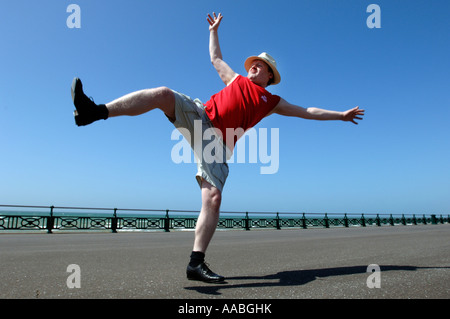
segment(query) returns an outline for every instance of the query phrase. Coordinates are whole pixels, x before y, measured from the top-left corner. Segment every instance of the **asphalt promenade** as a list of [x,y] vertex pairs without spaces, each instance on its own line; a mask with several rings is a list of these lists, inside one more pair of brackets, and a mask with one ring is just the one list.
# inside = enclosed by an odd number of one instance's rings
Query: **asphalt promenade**
[[[212,270],[227,277],[224,284],[212,284],[190,281],[185,278],[185,269],[192,246],[194,235],[193,231],[100,233],[96,232],[24,233],[0,233],[0,299],[133,299],[137,298],[164,299],[300,299],[381,299],[450,298],[450,224],[439,225],[366,227],[293,229],[285,230],[217,231],[207,254],[207,260]],[[380,266],[380,272],[368,273],[367,267],[373,264]],[[69,265],[77,265],[80,269],[68,268]],[[368,288],[368,278],[372,284],[373,288]]]

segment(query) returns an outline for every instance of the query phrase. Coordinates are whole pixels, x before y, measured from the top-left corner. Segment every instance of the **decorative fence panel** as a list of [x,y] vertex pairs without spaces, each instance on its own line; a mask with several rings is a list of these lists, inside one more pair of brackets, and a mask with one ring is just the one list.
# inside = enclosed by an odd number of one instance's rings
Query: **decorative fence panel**
[[[83,208],[71,207],[0,205],[0,231],[42,230],[51,233],[55,231],[102,231],[106,230],[111,232],[141,230],[155,230],[168,232],[172,230],[195,229],[198,212],[191,211],[147,210],[120,209],[114,208]],[[449,223],[450,215],[445,216],[433,214],[420,216],[411,215],[373,214],[365,216],[364,214],[347,214],[330,217],[326,214],[286,213],[256,213],[222,212],[217,227],[221,229],[239,229],[243,230],[260,229],[277,229],[296,228],[303,229],[312,228],[384,226],[442,224]],[[34,208],[41,211],[30,213]]]

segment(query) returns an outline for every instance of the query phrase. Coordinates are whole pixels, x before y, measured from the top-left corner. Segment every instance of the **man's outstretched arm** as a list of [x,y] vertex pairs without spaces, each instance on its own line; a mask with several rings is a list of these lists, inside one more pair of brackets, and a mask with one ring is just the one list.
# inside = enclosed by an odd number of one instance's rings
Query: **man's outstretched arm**
[[223,82],[228,85],[236,78],[237,74],[229,67],[227,63],[223,61],[222,55],[219,43],[218,34],[218,28],[220,24],[223,17],[220,13],[217,17],[215,13],[213,13],[213,18],[209,13],[207,19],[210,25],[209,29],[210,31],[210,37],[209,48],[211,61]]
[[343,112],[332,111],[318,108],[305,108],[291,104],[283,99],[282,98],[278,104],[271,113],[272,114],[274,113],[286,116],[290,116],[314,120],[335,120],[350,121],[355,124],[359,124],[355,120],[362,120],[362,116],[364,115],[364,111],[358,107],[353,108]]

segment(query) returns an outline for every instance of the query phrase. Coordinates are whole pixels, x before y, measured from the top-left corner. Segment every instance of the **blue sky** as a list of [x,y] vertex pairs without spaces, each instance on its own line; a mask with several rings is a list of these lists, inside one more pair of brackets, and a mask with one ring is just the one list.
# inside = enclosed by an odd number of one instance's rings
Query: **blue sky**
[[[256,128],[279,128],[279,171],[272,175],[260,175],[261,163],[230,164],[230,174],[224,190],[222,209],[226,211],[263,211],[333,213],[449,213],[450,203],[450,83],[449,2],[434,0],[385,0],[229,1],[151,1],[14,0],[0,3],[0,27],[2,38],[0,84],[0,204],[173,209],[200,209],[200,191],[195,180],[196,164],[175,164],[171,159],[171,150],[177,142],[170,139],[173,127],[158,110],[139,117],[116,118],[80,128],[74,125],[70,86],[74,76],[82,78],[86,93],[98,103],[105,103],[132,91],[164,85],[205,102],[224,86],[209,61],[207,12],[217,11],[225,15],[219,33],[223,57],[236,72],[245,75],[243,63],[247,57],[266,51],[276,58],[283,82],[268,89],[292,103],[306,107],[319,107],[342,111],[357,105],[366,110],[365,118],[358,126],[342,122],[321,122],[275,116],[264,119]],[[372,3],[379,4],[381,11],[381,29],[371,29],[366,26],[367,6]],[[68,6],[73,3],[81,7],[81,28],[69,29],[66,24]]]

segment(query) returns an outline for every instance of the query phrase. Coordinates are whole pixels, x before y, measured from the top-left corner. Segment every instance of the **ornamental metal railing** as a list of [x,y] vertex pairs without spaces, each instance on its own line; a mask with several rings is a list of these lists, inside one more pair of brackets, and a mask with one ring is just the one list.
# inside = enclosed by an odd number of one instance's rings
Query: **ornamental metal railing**
[[[120,231],[147,231],[156,230],[168,232],[175,230],[195,229],[198,211],[137,209],[99,208],[71,207],[10,205],[0,205],[0,231],[42,230],[51,233],[55,231],[110,231],[114,233]],[[295,228],[304,229],[318,227],[328,228],[333,227],[353,227],[411,225],[432,225],[449,223],[450,215],[425,214],[418,216],[414,215],[372,214],[330,214],[267,212],[222,212],[218,224],[218,229],[239,229],[243,230],[260,229],[278,229]]]

